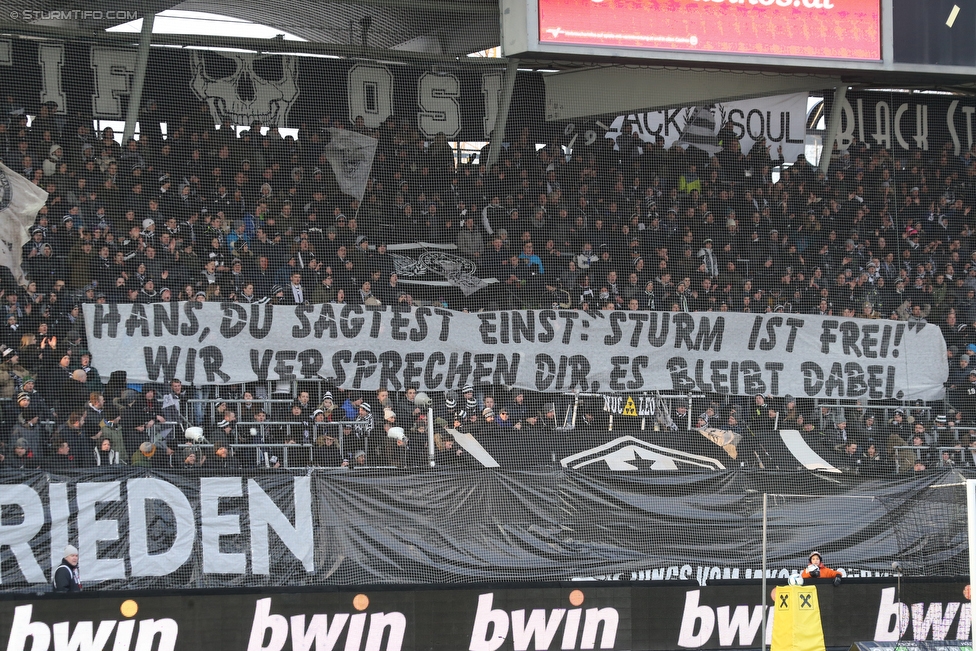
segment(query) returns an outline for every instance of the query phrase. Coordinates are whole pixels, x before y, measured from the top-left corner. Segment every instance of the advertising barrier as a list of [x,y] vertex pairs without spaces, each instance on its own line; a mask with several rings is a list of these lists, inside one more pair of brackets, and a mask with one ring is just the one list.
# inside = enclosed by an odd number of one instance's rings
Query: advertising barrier
[[[773,601],[762,593],[760,583],[708,587],[643,585],[605,587],[580,582],[573,585],[521,588],[361,590],[337,592],[182,594],[149,597],[135,592],[95,598],[75,597],[13,597],[0,600],[0,647],[10,651],[62,651],[219,649],[223,651],[339,650],[346,651],[549,651],[604,650],[637,651],[756,648],[761,642],[763,608],[768,609],[767,645],[775,623]],[[899,602],[895,583],[848,581],[836,587],[825,581],[818,588],[826,647],[849,647],[854,641],[966,640],[971,630],[971,604],[963,597],[964,582],[903,582]]]

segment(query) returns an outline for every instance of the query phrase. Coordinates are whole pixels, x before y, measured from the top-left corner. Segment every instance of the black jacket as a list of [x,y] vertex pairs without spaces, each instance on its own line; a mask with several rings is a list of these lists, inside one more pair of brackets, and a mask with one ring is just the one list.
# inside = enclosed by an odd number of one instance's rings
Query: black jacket
[[70,564],[66,559],[62,559],[61,563],[55,570],[52,581],[53,587],[53,591],[57,593],[70,593],[81,592],[82,589],[77,565]]

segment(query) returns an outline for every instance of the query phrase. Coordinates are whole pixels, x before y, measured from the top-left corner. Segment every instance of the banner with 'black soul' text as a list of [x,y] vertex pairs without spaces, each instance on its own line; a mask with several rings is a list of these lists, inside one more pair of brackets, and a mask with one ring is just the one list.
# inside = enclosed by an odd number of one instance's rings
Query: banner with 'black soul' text
[[882,399],[942,399],[948,372],[945,342],[940,330],[932,325],[803,315],[616,311],[589,313],[571,310],[500,311],[466,314],[435,307],[403,309],[342,304],[284,306],[189,302],[161,304],[89,305],[84,307],[89,346],[97,357],[113,360],[114,369],[127,371],[129,381],[163,381],[177,377],[189,383],[232,384],[254,381],[330,378],[342,388],[443,391],[469,384],[502,384],[542,392],[612,392],[662,390],[718,392],[723,394]]

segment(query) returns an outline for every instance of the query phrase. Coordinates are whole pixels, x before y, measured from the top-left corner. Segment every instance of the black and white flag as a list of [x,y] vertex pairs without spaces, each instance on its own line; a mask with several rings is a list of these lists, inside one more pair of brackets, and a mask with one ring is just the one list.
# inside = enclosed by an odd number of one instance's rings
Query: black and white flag
[[19,174],[0,163],[0,265],[10,268],[18,284],[26,285],[22,264],[22,248],[29,238],[28,230],[34,222],[37,213],[45,204],[48,193]]
[[324,148],[325,154],[331,165],[340,188],[345,194],[355,197],[361,202],[365,192],[378,142],[376,139],[351,131],[343,129],[330,128],[331,140],[328,145]]

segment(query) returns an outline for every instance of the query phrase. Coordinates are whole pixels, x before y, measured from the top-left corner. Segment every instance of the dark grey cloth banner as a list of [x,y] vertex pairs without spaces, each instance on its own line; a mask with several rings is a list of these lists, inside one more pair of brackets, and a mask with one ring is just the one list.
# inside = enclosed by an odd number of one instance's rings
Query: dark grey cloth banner
[[762,492],[786,495],[769,500],[770,532],[769,567],[782,578],[803,565],[811,548],[828,553],[830,564],[856,576],[890,572],[893,559],[901,561],[910,575],[953,575],[964,573],[966,565],[964,481],[961,472],[933,473],[916,478],[865,481],[840,475],[825,479],[803,472],[639,473],[582,472],[542,467],[533,471],[486,470],[409,472],[380,469],[361,471],[314,471],[307,475],[197,476],[127,470],[109,475],[86,471],[69,476],[12,473],[0,476],[0,563],[3,589],[46,587],[67,543],[79,547],[82,580],[86,588],[342,585],[624,578],[712,580],[755,577],[761,565]]

